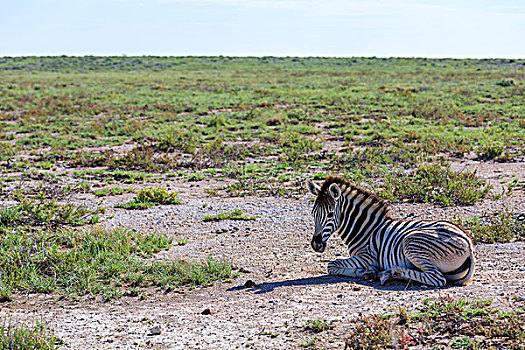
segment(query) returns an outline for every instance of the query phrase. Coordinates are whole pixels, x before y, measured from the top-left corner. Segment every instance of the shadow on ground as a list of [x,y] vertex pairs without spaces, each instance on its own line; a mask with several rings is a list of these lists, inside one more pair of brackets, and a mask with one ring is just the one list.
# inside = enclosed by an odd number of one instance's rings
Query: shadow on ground
[[352,283],[372,287],[379,290],[397,291],[414,290],[425,290],[446,289],[451,286],[439,287],[429,287],[409,282],[399,281],[390,281],[383,285],[375,281],[367,281],[360,279],[354,279],[345,277],[326,275],[311,277],[270,282],[266,282],[258,284],[248,284],[248,282],[244,285],[229,288],[228,291],[246,290],[255,292],[255,294],[262,294],[270,292],[277,288],[296,286],[328,285],[342,283]]

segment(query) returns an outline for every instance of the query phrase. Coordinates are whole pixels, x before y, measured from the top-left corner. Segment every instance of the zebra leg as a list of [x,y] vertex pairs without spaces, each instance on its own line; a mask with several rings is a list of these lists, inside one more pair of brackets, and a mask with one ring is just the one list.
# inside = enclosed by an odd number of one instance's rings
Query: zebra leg
[[334,261],[329,262],[328,267],[328,273],[331,275],[337,275],[355,278],[364,278],[375,277],[378,271],[376,267],[372,265],[371,261],[368,258],[360,256],[354,256],[347,259],[338,259]]
[[379,278],[382,286],[388,279],[401,279],[411,281],[415,281],[427,285],[437,287],[443,286],[446,284],[446,280],[443,274],[438,270],[436,266],[430,264],[426,264],[422,263],[417,267],[421,269],[421,271],[417,271],[406,267],[394,266],[386,270],[379,273]]

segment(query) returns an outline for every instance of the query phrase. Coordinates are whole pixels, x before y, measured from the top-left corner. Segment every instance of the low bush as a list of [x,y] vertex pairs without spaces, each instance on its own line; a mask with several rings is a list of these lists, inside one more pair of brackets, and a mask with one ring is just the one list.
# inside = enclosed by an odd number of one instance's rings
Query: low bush
[[[362,317],[355,321],[355,326],[345,341],[346,345],[345,349],[370,349],[398,348],[403,349],[411,347],[418,348],[512,349],[522,349],[525,341],[525,315],[521,311],[504,313],[491,307],[491,301],[478,299],[469,301],[463,299],[455,300],[449,297],[444,297],[434,301],[426,301],[423,307],[417,313],[410,315],[403,309],[392,315],[374,315]],[[439,338],[440,344],[436,344]]]
[[134,199],[126,203],[116,205],[117,208],[130,209],[146,209],[154,206],[158,204],[174,204],[179,205],[183,203],[177,198],[179,193],[175,192],[169,192],[164,188],[157,188],[149,187],[139,191]]
[[303,161],[309,153],[318,150],[322,148],[322,143],[305,136],[296,132],[288,132],[278,136],[277,141],[279,145],[279,160],[286,164],[294,164]]
[[503,243],[516,240],[521,240],[525,239],[525,213],[514,213],[508,209],[505,209],[486,216],[467,218],[456,218],[456,222],[471,233],[474,243]]
[[514,79],[510,78],[500,79],[496,84],[499,86],[505,87],[514,86],[515,84],[515,83]]
[[492,186],[484,180],[477,178],[475,172],[466,171],[462,172],[451,171],[449,166],[443,167],[438,164],[424,165],[419,165],[416,170],[411,171],[407,173],[388,175],[385,180],[384,189],[380,191],[380,195],[392,201],[429,202],[444,206],[459,205],[471,205],[488,196]]
[[477,152],[478,158],[481,160],[488,160],[497,159],[501,156],[504,151],[504,146],[502,143],[492,142],[493,143],[488,143],[482,146]]
[[317,320],[307,320],[303,326],[304,329],[310,331],[314,333],[319,333],[324,331],[327,330],[335,328],[333,324],[331,322],[324,320],[319,320],[315,319]]

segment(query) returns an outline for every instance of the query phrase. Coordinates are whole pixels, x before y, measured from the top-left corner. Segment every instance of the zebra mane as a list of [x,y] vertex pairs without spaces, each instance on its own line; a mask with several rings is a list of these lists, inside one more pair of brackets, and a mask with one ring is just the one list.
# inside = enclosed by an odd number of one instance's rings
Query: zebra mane
[[360,194],[364,195],[372,201],[374,206],[384,212],[384,217],[390,218],[389,211],[389,206],[386,201],[382,199],[367,189],[361,187],[353,184],[342,177],[330,176],[323,182],[319,196],[321,197],[329,196],[328,192],[331,184],[337,184],[341,189],[341,193],[348,193],[355,190]]

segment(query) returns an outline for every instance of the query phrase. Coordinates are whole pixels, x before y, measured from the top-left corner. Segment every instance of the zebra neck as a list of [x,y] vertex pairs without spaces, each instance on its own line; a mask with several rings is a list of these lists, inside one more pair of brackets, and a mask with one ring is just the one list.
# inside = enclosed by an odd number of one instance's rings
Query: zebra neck
[[389,220],[386,216],[386,210],[385,206],[374,198],[369,196],[365,193],[354,190],[347,193],[339,199],[340,220],[340,224],[336,230],[345,244],[349,249],[351,255],[357,254],[360,250],[369,245],[372,235],[378,228],[383,226]]

